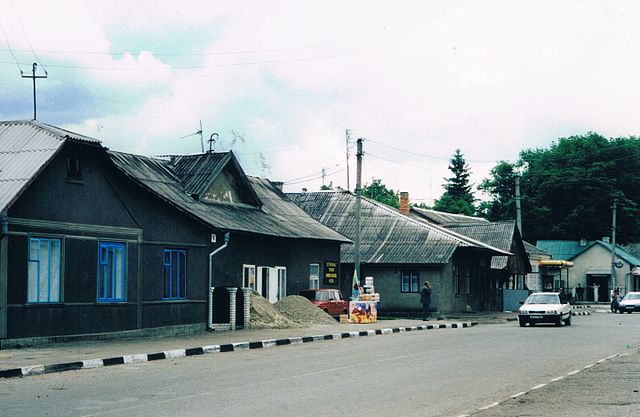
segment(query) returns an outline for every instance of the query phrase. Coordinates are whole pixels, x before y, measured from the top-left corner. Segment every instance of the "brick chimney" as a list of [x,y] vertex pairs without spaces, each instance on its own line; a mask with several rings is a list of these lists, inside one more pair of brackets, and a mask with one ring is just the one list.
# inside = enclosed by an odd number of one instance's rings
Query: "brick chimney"
[[408,216],[410,214],[409,199],[409,193],[407,192],[400,192],[400,213]]

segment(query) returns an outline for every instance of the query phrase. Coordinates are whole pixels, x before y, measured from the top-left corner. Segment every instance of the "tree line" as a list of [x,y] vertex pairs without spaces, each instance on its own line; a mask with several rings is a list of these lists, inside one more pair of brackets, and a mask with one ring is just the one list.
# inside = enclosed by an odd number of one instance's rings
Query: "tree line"
[[[616,200],[616,241],[620,243],[640,242],[640,207],[640,141],[638,137],[607,138],[592,132],[584,135],[559,138],[546,148],[527,149],[520,152],[518,161],[513,162],[499,161],[477,187],[478,191],[486,195],[488,199],[480,200],[475,197],[473,187],[469,180],[471,169],[460,149],[456,150],[449,162],[448,168],[453,176],[444,179],[444,193],[430,208],[440,211],[484,218],[490,221],[516,220],[516,177],[519,177],[523,236],[532,243],[540,239],[594,240],[611,235],[612,223],[612,203]],[[380,179],[374,179],[371,184],[364,184],[362,194],[394,207],[399,207],[398,192],[387,188]]]

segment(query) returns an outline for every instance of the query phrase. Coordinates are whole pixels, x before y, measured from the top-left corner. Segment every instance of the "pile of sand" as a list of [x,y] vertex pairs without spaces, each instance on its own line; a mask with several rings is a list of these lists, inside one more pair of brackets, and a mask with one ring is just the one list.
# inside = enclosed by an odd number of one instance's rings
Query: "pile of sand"
[[292,321],[302,325],[308,326],[318,324],[337,324],[337,321],[323,310],[317,307],[306,298],[298,295],[291,295],[275,303],[274,307]]
[[252,290],[250,304],[250,328],[302,328],[303,326],[294,322],[285,316],[279,311],[267,300],[254,291]]
[[295,295],[289,296],[273,304],[254,291],[251,294],[251,309],[250,328],[301,328],[319,324],[338,324],[335,319],[303,297]]

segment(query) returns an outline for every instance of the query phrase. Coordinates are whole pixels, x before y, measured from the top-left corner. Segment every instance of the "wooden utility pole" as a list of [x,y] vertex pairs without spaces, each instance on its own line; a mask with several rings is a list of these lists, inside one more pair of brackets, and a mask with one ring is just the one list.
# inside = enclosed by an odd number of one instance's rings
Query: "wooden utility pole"
[[520,179],[519,175],[515,175],[515,191],[516,213],[516,219],[518,228],[522,238],[524,239],[524,235],[522,227],[521,201],[520,188]]
[[612,291],[615,287],[617,282],[616,271],[616,251],[615,253],[616,247],[616,217],[617,203],[617,199],[614,199],[612,205],[612,222],[611,261],[611,284],[610,288]]
[[33,119],[36,120],[36,79],[42,79],[47,78],[48,75],[45,69],[45,75],[36,76],[37,65],[38,64],[34,62],[32,66],[32,75],[24,75],[21,70],[21,77],[24,78],[32,78],[33,82]]
[[360,255],[361,235],[360,237],[361,221],[361,183],[362,161],[363,152],[362,147],[363,138],[359,138],[357,141],[357,151],[356,155],[357,159],[357,167],[356,190],[356,208],[355,206],[356,226],[355,251],[355,259],[354,270],[357,274],[357,275],[360,280],[360,261],[361,263]]
[[346,187],[347,191],[350,191],[350,187],[349,168],[349,155],[350,135],[350,130],[346,129],[346,177],[347,182],[346,183]]

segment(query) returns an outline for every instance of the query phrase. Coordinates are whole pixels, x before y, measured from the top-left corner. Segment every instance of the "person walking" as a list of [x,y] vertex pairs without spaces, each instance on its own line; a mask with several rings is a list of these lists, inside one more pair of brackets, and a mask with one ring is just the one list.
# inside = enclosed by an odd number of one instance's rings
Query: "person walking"
[[611,306],[610,304],[611,313],[616,313],[618,306],[619,302],[618,297],[619,299],[619,293],[618,289],[613,289],[611,292]]
[[578,283],[576,289],[576,294],[578,301],[583,301],[584,293],[584,288],[580,285],[582,284]]
[[422,319],[424,321],[428,321],[430,316],[431,293],[432,291],[429,281],[425,281],[424,286],[421,291],[421,303],[423,308]]

